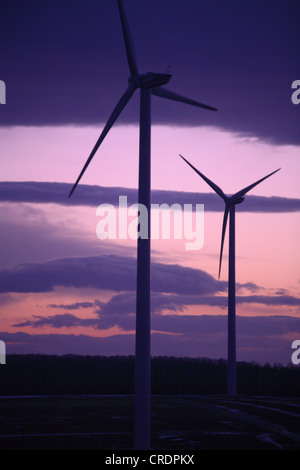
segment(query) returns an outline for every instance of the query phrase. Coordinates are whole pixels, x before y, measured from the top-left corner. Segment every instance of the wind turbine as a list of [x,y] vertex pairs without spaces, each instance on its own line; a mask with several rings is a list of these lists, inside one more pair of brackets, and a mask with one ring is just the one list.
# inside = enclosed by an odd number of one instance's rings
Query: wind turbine
[[148,449],[150,444],[150,341],[150,204],[150,194],[151,190],[150,181],[150,159],[151,129],[151,95],[177,101],[209,110],[217,111],[216,109],[188,98],[184,97],[166,89],[162,86],[169,82],[171,75],[167,73],[157,73],[149,72],[142,75],[138,70],[134,45],[122,0],[118,0],[118,4],[127,58],[130,74],[127,88],[112,112],[73,187],[69,196],[71,196],[99,147],[136,90],[140,88],[140,122],[138,203],[144,205],[148,212],[148,238],[138,238],[137,257],[136,323],[135,366],[135,422],[134,437],[136,449]]
[[180,156],[208,185],[225,201],[225,207],[223,219],[222,233],[219,266],[219,278],[220,276],[224,241],[228,217],[229,215],[229,255],[228,278],[228,386],[228,394],[233,396],[236,395],[236,340],[235,317],[235,206],[243,202],[244,201],[244,197],[250,190],[275,173],[280,170],[280,168],[276,170],[252,184],[230,196],[225,195],[220,187],[210,180],[190,163],[181,155]]

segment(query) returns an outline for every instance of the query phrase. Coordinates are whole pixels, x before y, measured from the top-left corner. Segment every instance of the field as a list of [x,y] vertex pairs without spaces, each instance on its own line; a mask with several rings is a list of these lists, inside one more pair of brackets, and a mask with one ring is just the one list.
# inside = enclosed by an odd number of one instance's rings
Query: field
[[[300,398],[238,396],[233,398],[222,395],[180,395],[175,396],[165,395],[152,395],[151,430],[151,449],[158,450],[300,450]],[[93,450],[127,450],[133,448],[133,395],[66,395],[64,396],[12,396],[0,398],[0,450],[21,450],[26,449],[41,450]]]

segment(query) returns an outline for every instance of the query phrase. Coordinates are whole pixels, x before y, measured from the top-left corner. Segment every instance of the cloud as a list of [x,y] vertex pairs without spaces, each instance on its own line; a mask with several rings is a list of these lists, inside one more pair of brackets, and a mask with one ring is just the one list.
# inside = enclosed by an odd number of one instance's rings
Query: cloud
[[[271,13],[269,2],[254,3],[249,0],[237,5],[235,0],[228,0],[225,7],[221,1],[203,2],[191,0],[187,4],[179,0],[152,0],[150,5],[146,2],[124,2],[137,51],[138,62],[142,71],[165,71],[167,65],[171,63],[173,76],[168,88],[219,108],[219,113],[214,113],[153,97],[153,118],[155,122],[185,125],[209,125],[286,144],[299,144],[298,109],[291,101],[291,83],[298,78],[298,21],[300,9],[298,0],[288,0],[284,3],[274,0]],[[68,1],[52,0],[41,5],[35,2],[3,2],[0,23],[2,48],[5,52],[1,58],[1,77],[7,85],[7,105],[1,108],[1,125],[92,124],[105,122],[127,85],[128,71],[118,10],[116,2],[101,2],[90,0],[88,8],[82,9],[82,0],[73,0],[71,11]],[[120,117],[120,122],[138,122],[138,101],[136,95]],[[14,35],[10,34],[13,23]]]
[[299,306],[300,304],[300,298],[295,297],[287,295],[269,296],[255,295],[251,295],[253,296],[237,296],[236,301],[237,299],[237,303],[243,304],[244,303],[256,303],[268,305],[278,305],[295,306]]
[[13,333],[1,332],[0,337],[6,344],[6,354],[16,353],[25,354],[51,354],[62,355],[66,354],[97,355],[116,355],[121,354],[132,355],[134,352],[134,335],[121,335],[105,338],[99,338],[86,335],[62,334],[32,334],[20,332]]
[[0,245],[6,248],[1,252],[1,267],[14,265],[24,262],[39,262],[45,260],[77,255],[84,256],[90,256],[94,254],[111,253],[125,255],[136,255],[136,247],[123,246],[110,240],[103,240],[100,244],[94,230],[88,230],[85,224],[86,218],[80,214],[75,216],[64,211],[60,212],[55,206],[42,206],[35,204],[11,204],[1,203],[1,220]]
[[[0,201],[7,202],[16,202],[39,203],[43,204],[54,203],[66,206],[81,205],[92,206],[97,207],[101,204],[111,204],[118,207],[119,201],[119,196],[127,196],[127,206],[137,203],[137,190],[133,189],[118,187],[105,187],[81,184],[69,200],[68,196],[73,184],[63,183],[33,182],[0,182]],[[183,209],[183,204],[192,204],[194,211],[197,204],[204,204],[204,211],[224,212],[224,203],[217,195],[208,193],[201,193],[159,190],[152,190],[151,195],[152,204],[167,204],[170,206],[175,203],[180,204]],[[247,195],[243,204],[239,206],[239,212],[268,212],[273,213],[296,212],[300,210],[300,199],[280,197],[275,196],[269,197]]]
[[26,327],[30,326],[35,328],[39,328],[43,327],[48,326],[55,328],[68,327],[88,326],[92,326],[95,324],[95,320],[91,319],[81,319],[71,314],[66,313],[64,314],[55,315],[46,317],[34,315],[33,318],[35,319],[22,322],[11,325],[14,327]]
[[[227,315],[212,316],[204,315],[191,317],[172,315],[170,316],[159,316],[161,332],[153,332],[151,336],[152,355],[203,357],[218,358],[227,358]],[[237,360],[288,364],[291,358],[292,351],[291,346],[293,340],[299,339],[300,323],[300,318],[284,316],[250,317],[243,317],[237,316]],[[7,354],[18,353],[52,354],[113,355],[134,355],[135,334],[116,335],[103,338],[72,334],[33,334],[18,332],[14,333],[0,332],[1,339],[7,343]]]
[[[227,309],[228,300],[227,296],[217,295],[208,296],[204,295],[168,295],[157,293],[153,293],[151,297],[151,310],[152,314],[151,325],[153,330],[162,331],[166,331],[172,333],[184,332],[192,334],[197,323],[198,325],[202,315],[180,315],[188,306],[217,306],[223,309]],[[135,328],[135,324],[136,298],[134,293],[124,293],[115,295],[106,303],[97,301],[94,303],[98,308],[95,312],[99,318],[97,328],[104,329],[116,326],[124,330],[131,330]],[[251,296],[236,296],[236,304],[259,304],[267,306],[294,306],[299,307],[300,303],[300,299],[290,296],[262,296],[255,295]],[[220,321],[225,321],[223,315]],[[168,314],[163,314],[168,310]],[[207,322],[212,321],[208,319]]]
[[[151,297],[151,326],[153,331],[191,335],[200,328],[207,329],[209,324],[213,325],[214,331],[217,332],[214,316],[182,314],[187,306],[217,306],[223,309],[227,309],[227,296],[181,295],[153,293]],[[98,300],[88,304],[94,308],[94,317],[83,319],[69,313],[46,316],[33,316],[31,320],[17,323],[11,326],[22,328],[30,326],[36,328],[48,326],[55,328],[70,327],[92,327],[96,329],[103,330],[116,326],[124,331],[133,331],[135,327],[136,296],[134,292],[115,294],[111,299],[106,302]],[[254,296],[237,296],[236,300],[237,304],[259,304],[267,306],[300,306],[300,299],[290,296]],[[240,326],[242,334],[247,334],[248,326],[243,329],[243,325],[251,325],[250,317],[239,317]],[[219,325],[222,329],[227,321],[227,314],[219,316],[220,321]],[[281,325],[284,317],[274,317],[272,325],[277,328],[276,318]],[[295,319],[294,326],[299,325],[299,319]],[[259,331],[255,334],[266,334],[267,332]]]
[[51,304],[47,305],[48,308],[57,309],[62,309],[75,310],[83,308],[89,308],[94,306],[94,303],[90,302],[75,302],[77,303],[69,304]]
[[[91,287],[119,292],[124,291],[136,291],[136,258],[113,255],[103,255],[101,256],[79,257],[62,258],[39,263],[25,263],[4,268],[0,272],[0,283],[2,293],[13,292],[50,292],[57,286],[81,288],[86,287]],[[222,291],[226,288],[226,282],[217,280],[202,270],[185,267],[178,265],[170,265],[153,262],[151,267],[152,271],[152,292],[165,292],[183,294],[191,294],[198,293],[207,294]]]

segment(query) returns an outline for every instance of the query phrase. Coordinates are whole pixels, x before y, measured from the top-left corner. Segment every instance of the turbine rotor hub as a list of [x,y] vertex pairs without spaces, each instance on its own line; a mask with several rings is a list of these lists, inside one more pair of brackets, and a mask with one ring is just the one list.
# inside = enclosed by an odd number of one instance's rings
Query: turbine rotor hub
[[239,197],[235,199],[234,197],[231,201],[231,203],[232,203],[236,205],[237,204],[239,204],[243,202],[245,198],[243,197]]

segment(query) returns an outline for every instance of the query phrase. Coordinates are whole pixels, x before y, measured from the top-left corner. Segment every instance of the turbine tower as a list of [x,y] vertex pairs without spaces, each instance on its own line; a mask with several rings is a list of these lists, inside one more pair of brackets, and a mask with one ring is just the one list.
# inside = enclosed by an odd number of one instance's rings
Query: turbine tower
[[182,156],[180,155],[183,160],[222,198],[225,203],[225,207],[223,220],[220,255],[219,264],[219,276],[220,278],[223,249],[225,235],[228,217],[229,215],[229,254],[228,277],[228,382],[227,386],[228,394],[232,396],[236,395],[236,339],[235,316],[235,206],[243,202],[245,196],[250,190],[275,173],[280,170],[280,168],[276,170],[252,184],[230,196],[225,195],[221,188],[219,187],[198,170]]
[[171,74],[149,72],[142,75],[138,70],[134,45],[122,0],[118,0],[118,5],[130,74],[127,88],[112,112],[73,187],[69,196],[71,196],[99,147],[136,90],[140,88],[140,123],[138,203],[144,205],[148,211],[148,237],[144,239],[138,237],[137,258],[136,323],[135,366],[135,408],[134,431],[134,447],[139,450],[148,449],[150,445],[150,355],[150,230],[150,195],[151,189],[150,180],[151,113],[151,95],[176,101],[213,111],[217,111],[215,107],[208,106],[170,91],[162,86],[168,83],[171,78]]

